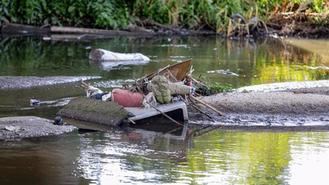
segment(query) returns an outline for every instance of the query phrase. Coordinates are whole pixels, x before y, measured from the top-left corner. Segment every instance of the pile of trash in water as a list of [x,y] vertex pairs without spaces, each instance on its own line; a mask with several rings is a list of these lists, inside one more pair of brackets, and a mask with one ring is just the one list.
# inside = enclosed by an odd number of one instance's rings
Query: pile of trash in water
[[80,86],[84,88],[86,94],[86,98],[79,98],[72,101],[57,113],[61,116],[71,119],[96,123],[114,126],[121,126],[123,122],[127,122],[135,126],[137,122],[150,118],[160,116],[175,125],[180,127],[184,126],[184,122],[188,120],[187,105],[191,105],[204,114],[208,114],[201,110],[200,103],[202,108],[206,107],[215,112],[221,115],[223,114],[215,108],[200,100],[195,96],[203,95],[207,91],[207,86],[192,77],[193,69],[191,60],[187,60],[182,62],[167,66],[155,72],[136,80],[132,83],[123,85],[123,88],[114,88],[110,91],[106,92],[92,85],[82,81]]

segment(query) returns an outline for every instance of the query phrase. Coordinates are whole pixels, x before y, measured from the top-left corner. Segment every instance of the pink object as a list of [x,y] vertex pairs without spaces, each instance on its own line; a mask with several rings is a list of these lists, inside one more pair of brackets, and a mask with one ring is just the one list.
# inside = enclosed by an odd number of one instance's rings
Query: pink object
[[143,94],[141,93],[136,92],[132,92],[128,90],[122,89],[113,89],[112,92],[112,101],[113,101],[124,107],[142,107],[143,98],[144,98]]

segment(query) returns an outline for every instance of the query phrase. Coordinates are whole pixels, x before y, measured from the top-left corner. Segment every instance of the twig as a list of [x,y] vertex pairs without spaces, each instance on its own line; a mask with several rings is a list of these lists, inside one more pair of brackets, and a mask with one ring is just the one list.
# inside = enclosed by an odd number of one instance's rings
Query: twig
[[203,114],[212,120],[214,120],[212,116],[208,115],[207,113],[203,111],[192,101],[190,102],[193,104],[191,104],[193,108],[194,108],[199,111],[199,112]]
[[133,124],[136,124],[136,122],[129,118],[126,119]]
[[221,116],[225,115],[224,114],[215,108],[208,104],[204,102],[203,101],[196,98],[192,96],[190,96],[188,97],[192,100],[194,100],[198,102],[212,110],[219,114]]
[[174,129],[173,129],[165,133],[165,134],[169,134],[178,130],[182,128],[176,128]]
[[151,104],[147,102],[146,103],[159,112],[164,116],[170,120],[178,125],[183,126],[183,124],[179,123],[179,122],[172,118],[168,115],[157,108]]

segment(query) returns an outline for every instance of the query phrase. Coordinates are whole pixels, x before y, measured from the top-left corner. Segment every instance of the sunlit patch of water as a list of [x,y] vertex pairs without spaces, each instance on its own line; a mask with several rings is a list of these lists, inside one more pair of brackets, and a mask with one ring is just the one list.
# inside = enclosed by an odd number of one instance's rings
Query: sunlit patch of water
[[93,135],[85,135],[81,140],[82,145],[80,158],[76,162],[79,172],[85,179],[90,179],[96,183],[106,184],[110,180],[111,183],[138,184],[153,184],[164,180],[164,173],[167,173],[166,168],[174,164],[167,160],[167,157],[175,155],[175,152],[168,152],[151,149],[149,145],[143,142],[133,142],[127,138],[125,134],[111,134],[103,134],[98,135],[104,137],[104,140],[95,140]]
[[298,136],[292,138],[291,143],[293,143],[290,150],[291,152],[291,161],[289,162],[289,166],[287,170],[289,174],[287,179],[287,183],[292,184],[322,184],[324,185],[328,183],[327,173],[329,168],[329,157],[329,138],[327,133],[306,133],[307,137],[301,137],[300,134],[295,134]]
[[324,87],[329,87],[329,80],[320,80],[318,81],[313,81],[293,82],[287,82],[277,83],[265,84],[249,86],[243,87],[236,89],[236,92],[268,92],[281,91],[295,89],[307,88]]

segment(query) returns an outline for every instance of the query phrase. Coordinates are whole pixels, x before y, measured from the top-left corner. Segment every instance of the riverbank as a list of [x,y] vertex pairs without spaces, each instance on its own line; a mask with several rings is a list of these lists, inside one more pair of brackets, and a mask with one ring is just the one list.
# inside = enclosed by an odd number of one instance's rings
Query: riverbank
[[[156,23],[149,25],[145,25],[141,26],[137,25],[129,27],[125,29],[100,29],[80,27],[44,26],[37,26],[9,23],[3,24],[0,28],[2,36],[6,37],[9,36],[42,36],[43,40],[85,40],[111,38],[118,36],[148,37],[159,36],[213,36],[215,35],[232,39],[253,39],[271,37],[275,38],[280,37],[310,38],[314,39],[325,38],[329,38],[329,31],[327,23],[323,23],[329,18],[327,14],[319,15],[320,18],[314,17],[309,17],[305,12],[304,14],[298,13],[298,15],[294,14],[278,14],[271,17],[266,21],[264,22],[256,18],[257,22],[243,24],[244,30],[236,26],[229,28],[228,32],[224,26],[220,32],[210,29],[204,29],[198,30],[192,29],[188,29],[180,27],[163,25]],[[285,18],[281,16],[291,16],[291,18]],[[249,31],[250,26],[254,28]],[[260,24],[264,26],[259,26]]]
[[[47,2],[38,0],[34,0],[29,4],[25,4],[4,2],[0,7],[5,12],[0,17],[0,23],[13,23],[35,25],[41,26],[42,30],[37,31],[41,33],[48,29],[65,31],[63,30],[78,31],[71,27],[89,28],[96,28],[106,30],[111,29],[113,34],[118,34],[126,32],[137,32],[140,34],[174,34],[181,35],[210,32],[225,35],[230,31],[230,23],[237,23],[239,31],[243,30],[249,34],[254,36],[254,33],[259,33],[259,29],[265,29],[267,33],[272,33],[272,30],[280,30],[278,33],[289,35],[308,37],[326,37],[328,21],[327,22],[328,3],[324,1],[303,1],[305,0],[291,2],[283,1],[238,1],[234,2],[226,1],[201,1],[196,0],[186,1],[165,1],[159,0],[147,1],[143,0],[133,1],[116,1],[102,2],[94,1],[87,3],[80,1],[74,3],[66,2]],[[263,26],[265,22],[267,26]],[[66,26],[64,30],[62,26]]]
[[[195,36],[210,35],[218,35],[215,31],[211,30],[197,30],[181,28],[177,28],[170,26],[166,26],[158,24],[154,27],[149,27],[133,26],[126,29],[100,29],[80,27],[73,27],[51,26],[49,25],[45,27],[11,23],[6,23],[0,26],[1,34],[4,36],[20,35],[23,36],[34,36],[32,35],[43,36],[43,40],[63,40],[67,39],[76,40],[81,40],[96,39],[109,38],[119,36],[149,37],[156,36],[166,36],[171,35],[186,36],[197,35]],[[221,32],[219,35],[223,35]]]

